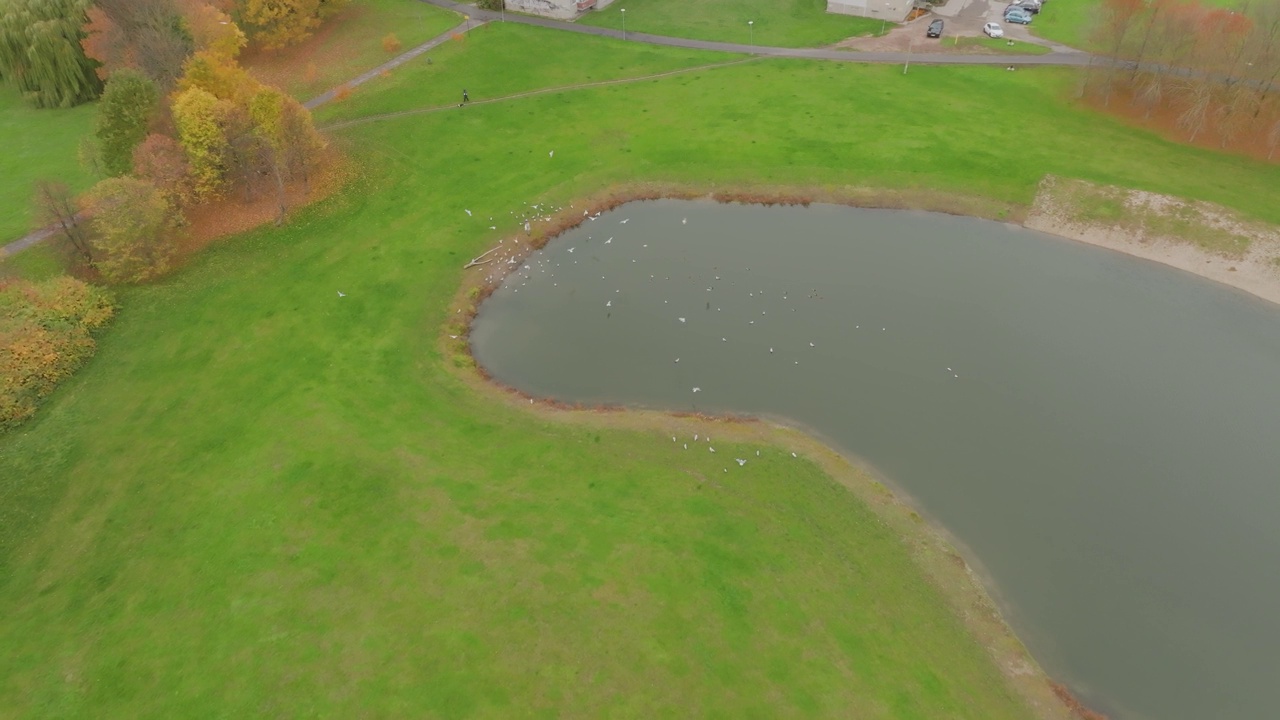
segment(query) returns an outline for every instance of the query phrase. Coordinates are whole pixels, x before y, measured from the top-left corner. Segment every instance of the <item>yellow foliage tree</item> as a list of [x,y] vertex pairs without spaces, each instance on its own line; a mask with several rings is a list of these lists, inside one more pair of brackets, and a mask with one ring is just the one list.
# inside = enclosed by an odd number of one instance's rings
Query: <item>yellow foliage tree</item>
[[219,100],[211,93],[199,87],[194,87],[180,93],[175,99],[172,106],[173,118],[178,131],[178,139],[186,154],[190,170],[194,194],[197,200],[207,200],[218,196],[224,187],[229,145],[220,120],[223,113]]
[[236,58],[247,42],[246,36],[230,16],[208,3],[187,1],[181,8],[187,28],[194,42],[196,51],[206,51],[221,57],[231,59]]
[[320,24],[324,17],[333,13],[346,4],[346,0],[237,0],[239,15],[250,32],[251,39],[266,49],[278,49],[301,42],[309,37]]
[[173,236],[177,221],[176,213],[161,191],[148,181],[132,177],[119,177],[102,180],[89,190],[84,197],[84,209],[93,232],[89,241],[95,252],[94,265],[106,280],[117,283],[139,282],[161,274],[167,270],[176,249]]

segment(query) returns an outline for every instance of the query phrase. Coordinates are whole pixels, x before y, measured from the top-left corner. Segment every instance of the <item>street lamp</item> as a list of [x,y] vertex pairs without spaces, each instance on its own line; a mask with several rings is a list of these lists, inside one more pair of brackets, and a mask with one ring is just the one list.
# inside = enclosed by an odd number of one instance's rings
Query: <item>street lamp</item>
[[505,23],[505,8],[506,0],[501,0],[500,6],[501,22]]
[[623,28],[623,39],[626,40],[626,10],[627,9],[623,8],[619,11],[621,12]]
[[749,39],[750,37],[749,43],[753,45],[754,44],[753,39],[753,27],[754,23],[753,19],[748,21],[749,29]]

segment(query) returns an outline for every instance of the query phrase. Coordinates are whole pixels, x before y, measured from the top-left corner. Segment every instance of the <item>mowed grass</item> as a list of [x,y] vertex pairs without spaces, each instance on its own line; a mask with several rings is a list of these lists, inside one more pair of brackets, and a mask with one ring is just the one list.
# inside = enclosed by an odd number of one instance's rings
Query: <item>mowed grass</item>
[[[826,0],[699,0],[695,3],[684,0],[619,0],[605,9],[588,13],[578,23],[619,29],[623,27],[622,9],[626,9],[626,29],[630,31],[714,41],[786,47],[816,47],[829,45],[852,36],[879,34],[884,26],[880,20],[826,13]],[[754,29],[748,26],[748,21],[754,21]]]
[[96,105],[90,104],[68,109],[34,109],[23,103],[18,92],[7,84],[0,84],[0,178],[0,245],[23,235],[38,225],[34,201],[36,180],[47,179],[63,182],[78,192],[92,184],[92,175],[78,163],[78,148],[82,139],[92,134]]
[[955,36],[948,44],[953,43],[961,47],[980,47],[1004,53],[1037,55],[1050,53],[1051,49],[1044,46],[1022,41],[992,38],[983,36],[977,37],[963,37]]
[[[489,231],[487,220],[540,201],[562,204],[616,182],[783,183],[935,188],[1026,202],[1046,171],[1211,199],[1275,222],[1280,214],[1264,190],[1280,182],[1280,168],[1174,145],[1062,103],[1072,78],[1064,71],[884,67],[765,60],[631,84],[541,96],[354,126],[341,136],[365,171],[346,192],[273,228],[218,245],[169,280],[130,291],[95,360],[28,425],[0,440],[0,708],[17,717],[248,715],[1021,718],[1029,716],[895,535],[847,491],[786,449],[724,446],[717,455],[679,451],[668,435],[556,424],[480,397],[452,371],[439,339],[465,263],[515,226]],[[624,65],[639,76],[691,60],[675,50],[642,63],[631,45],[598,46],[595,67]],[[511,28],[466,43],[475,64],[523,32],[536,41],[551,31]],[[1054,127],[1015,148],[1002,127]],[[722,459],[758,449],[763,457],[726,475]],[[350,110],[381,106],[375,90],[352,98]],[[549,51],[525,58],[529,66],[558,60]],[[385,89],[409,95],[413,83]]]
[[1094,47],[1093,36],[1102,4],[1101,0],[1054,0],[1045,4],[1041,12],[1035,16],[1033,22],[1028,28],[1032,34],[1076,48],[1087,49]]
[[[569,37],[562,32],[513,24],[492,23],[471,31],[461,40],[452,40],[393,72],[355,90],[352,98],[323,105],[315,111],[316,122],[322,125],[377,114],[427,108],[454,107],[460,102],[462,89],[466,88],[473,104],[532,91],[643,77],[696,67],[729,63],[746,57],[706,51],[666,48],[582,35]],[[477,43],[479,52],[469,48]],[[536,55],[538,62],[528,61]]]
[[[258,51],[247,53],[241,60],[254,76],[262,81],[282,88],[296,97],[306,100],[341,84],[446,31],[462,22],[462,16],[415,0],[353,0],[350,5],[326,21],[311,39],[297,46],[275,51]],[[389,52],[382,45],[383,38],[393,33],[403,46],[399,52]]]
[[0,279],[11,278],[18,278],[36,281],[44,280],[63,274],[66,266],[66,260],[60,251],[47,241],[13,254],[0,254]]

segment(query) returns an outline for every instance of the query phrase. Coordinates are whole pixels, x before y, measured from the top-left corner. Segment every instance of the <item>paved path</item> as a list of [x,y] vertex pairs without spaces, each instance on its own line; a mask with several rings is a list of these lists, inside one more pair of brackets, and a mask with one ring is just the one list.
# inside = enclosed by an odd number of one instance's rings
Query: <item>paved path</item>
[[[457,35],[465,33],[478,26],[484,24],[484,21],[469,18],[461,24],[369,71],[360,75],[345,83],[340,87],[354,88],[408,62],[437,47]],[[306,108],[312,109],[333,100],[341,88],[334,88],[303,103]]]

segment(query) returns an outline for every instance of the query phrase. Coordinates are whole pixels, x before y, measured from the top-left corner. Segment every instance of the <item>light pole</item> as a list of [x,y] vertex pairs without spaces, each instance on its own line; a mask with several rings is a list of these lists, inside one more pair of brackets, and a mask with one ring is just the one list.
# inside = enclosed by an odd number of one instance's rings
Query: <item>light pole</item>
[[505,6],[506,0],[501,0],[500,9],[501,18],[501,22],[505,23]]
[[619,11],[621,12],[623,28],[623,36],[624,42],[626,39],[626,10],[627,9],[623,8]]
[[753,19],[748,21],[749,29],[749,44],[754,44],[753,37],[753,27],[754,23]]

